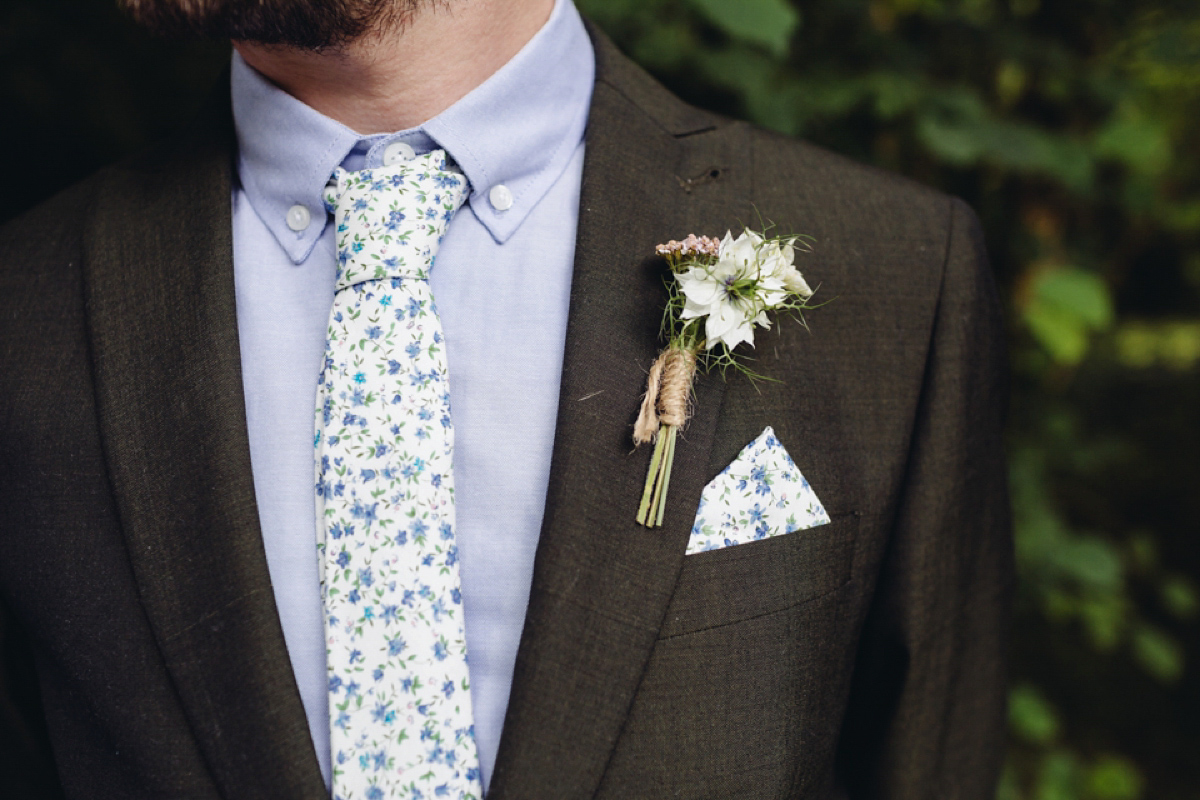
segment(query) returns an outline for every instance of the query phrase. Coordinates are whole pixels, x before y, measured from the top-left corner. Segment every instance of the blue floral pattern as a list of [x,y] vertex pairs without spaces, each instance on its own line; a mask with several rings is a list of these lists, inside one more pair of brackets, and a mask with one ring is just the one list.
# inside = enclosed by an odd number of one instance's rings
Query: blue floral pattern
[[328,666],[333,793],[335,800],[381,800],[385,797],[479,799],[482,794],[471,707],[455,531],[452,455],[453,443],[444,341],[427,278],[447,223],[466,197],[466,179],[449,168],[441,150],[392,166],[351,172],[336,170],[324,197],[336,224],[337,280],[316,407],[316,504]]
[[766,427],[756,439],[744,448],[733,462],[704,488],[686,552],[691,554],[740,544],[830,523],[830,518],[814,492],[770,427]]

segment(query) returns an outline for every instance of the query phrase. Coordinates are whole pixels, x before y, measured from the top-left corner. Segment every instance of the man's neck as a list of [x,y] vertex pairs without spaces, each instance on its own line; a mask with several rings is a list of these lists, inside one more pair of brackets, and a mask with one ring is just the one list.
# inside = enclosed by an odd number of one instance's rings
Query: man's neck
[[320,112],[361,134],[385,133],[415,127],[437,115],[491,76],[523,47],[549,18],[555,0],[455,0],[447,4],[433,3],[423,7],[401,30],[372,34],[335,51],[317,52],[238,41],[233,44],[247,63],[290,94]]

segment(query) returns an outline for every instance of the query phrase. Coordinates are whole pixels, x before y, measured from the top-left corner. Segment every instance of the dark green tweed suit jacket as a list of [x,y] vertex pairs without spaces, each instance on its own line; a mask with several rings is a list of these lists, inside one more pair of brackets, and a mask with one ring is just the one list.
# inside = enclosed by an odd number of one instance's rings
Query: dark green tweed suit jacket
[[[963,203],[812,147],[687,107],[597,37],[598,73],[589,129],[560,409],[545,522],[490,800],[597,798],[989,798],[1002,751],[1003,667],[1012,562],[1000,433],[1003,400],[1001,320],[977,222]],[[0,593],[4,656],[0,795],[138,798],[320,798],[325,794],[275,608],[258,526],[244,413],[234,301],[230,198],[233,138],[226,96],[175,141],[90,179],[0,230]],[[818,241],[800,266],[831,303],[810,316],[812,333],[792,323],[759,338],[755,368],[778,382],[702,377],[695,388],[695,418],[679,443],[664,529],[646,530],[633,523],[649,453],[631,450],[631,425],[657,336],[665,294],[653,244],[691,232],[717,234],[760,216]],[[830,525],[712,552],[683,555],[702,487],[769,423],[833,515]]]

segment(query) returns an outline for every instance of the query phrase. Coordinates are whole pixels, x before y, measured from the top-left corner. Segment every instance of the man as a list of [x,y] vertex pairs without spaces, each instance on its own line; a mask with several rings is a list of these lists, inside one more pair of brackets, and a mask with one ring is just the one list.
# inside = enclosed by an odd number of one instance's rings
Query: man
[[[807,146],[682,105],[583,24],[567,1],[126,0],[134,16],[154,29],[227,35],[236,43],[231,78],[195,126],[161,147],[99,174],[5,227],[0,238],[3,307],[2,589],[12,753],[34,768],[43,726],[67,797],[327,797],[415,796],[411,788],[354,794],[340,783],[359,761],[338,756],[336,707],[347,702],[324,631],[313,485],[313,407],[334,291],[336,233],[324,208],[329,176],[389,168],[442,151],[470,186],[429,275],[445,334],[455,437],[456,530],[480,785],[490,798],[660,797],[981,798],[990,794],[1002,751],[1003,654],[1011,562],[1000,438],[1002,328],[976,219],[960,202]],[[755,367],[770,383],[708,373],[696,381],[692,419],[678,443],[662,529],[634,523],[649,456],[629,439],[666,298],[654,245],[692,232],[715,235],[760,217],[818,242],[799,265],[832,301],[811,317],[811,333],[785,321],[757,341]],[[696,554],[688,547],[703,492],[769,425],[819,497],[830,523]],[[39,778],[12,768],[8,786],[29,787]]]

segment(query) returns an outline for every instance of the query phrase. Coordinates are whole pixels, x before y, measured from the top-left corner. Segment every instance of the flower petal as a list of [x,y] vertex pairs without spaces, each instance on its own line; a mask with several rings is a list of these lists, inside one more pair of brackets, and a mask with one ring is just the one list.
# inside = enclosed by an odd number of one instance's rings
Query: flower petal
[[790,272],[784,276],[784,287],[790,292],[799,296],[805,300],[812,296],[813,292],[799,271],[793,267]]
[[725,294],[725,285],[704,269],[693,267],[678,277],[678,281],[686,299],[700,305],[706,306],[719,301]]
[[724,343],[730,350],[743,341],[753,344],[753,327],[744,310],[736,307],[731,303],[725,303],[707,318],[706,325],[706,337],[708,350],[717,342]]
[[698,318],[708,315],[712,309],[712,306],[699,304],[685,298],[685,304],[684,308],[680,314],[680,318],[684,320]]
[[753,347],[753,326],[747,321],[726,332],[721,339],[728,349],[732,350],[744,341]]

